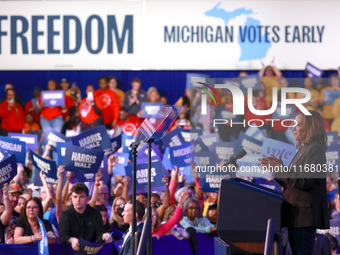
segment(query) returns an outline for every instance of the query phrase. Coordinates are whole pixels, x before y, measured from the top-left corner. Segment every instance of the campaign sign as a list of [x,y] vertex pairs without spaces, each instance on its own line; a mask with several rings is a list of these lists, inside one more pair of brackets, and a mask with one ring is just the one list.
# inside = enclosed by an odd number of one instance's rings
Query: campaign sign
[[227,177],[231,175],[230,174],[220,173],[212,174],[206,173],[205,175],[201,174],[200,179],[200,186],[201,186],[203,191],[206,192],[211,192],[218,193],[220,188],[222,179],[223,179]]
[[154,103],[142,102],[141,104],[141,108],[144,113],[142,117],[143,118],[147,118],[154,117],[154,114],[151,114],[159,111],[163,105],[163,103]]
[[[202,132],[203,134],[202,130],[196,129],[192,129],[188,130],[190,131],[190,139],[187,141],[185,142],[187,142],[200,136],[202,136]],[[183,130],[181,130],[182,132],[182,136],[183,134]]]
[[45,103],[44,107],[57,107],[61,106],[65,104],[65,94],[64,90],[55,90],[53,91],[42,91],[41,94],[41,101]]
[[67,145],[72,145],[72,143],[70,142],[57,142],[56,145],[57,145],[56,149],[57,151],[58,161],[58,165],[62,165],[64,164],[64,160],[63,162],[65,156],[66,148]]
[[[193,139],[192,134],[190,129],[176,128],[180,130],[183,137],[185,141],[185,142],[189,142],[192,138]],[[196,135],[195,138],[197,137]]]
[[327,146],[338,144],[339,138],[338,132],[336,131],[326,131],[327,137]]
[[327,164],[329,165],[333,165],[333,169],[338,171],[339,170],[334,168],[337,167],[340,165],[339,155],[340,157],[340,145],[338,144],[335,145],[332,145],[328,147],[327,146],[326,156]]
[[30,149],[34,151],[38,148],[38,135],[36,134],[30,134],[12,133],[8,133],[8,137],[13,138],[20,139],[18,140],[22,141],[26,143],[26,152],[28,153]]
[[189,145],[194,146],[192,151],[193,151],[195,156],[200,156],[205,154],[205,153],[210,151],[207,145],[202,141],[201,137],[199,137],[193,141],[193,142]]
[[187,182],[195,182],[195,179],[193,178],[193,174],[190,166],[186,166],[188,167],[180,167],[179,170],[179,174],[182,173],[183,173],[185,177]]
[[200,137],[206,146],[211,150],[212,148],[213,143],[218,142],[219,142],[219,135],[218,133],[214,133],[214,134],[205,135]]
[[38,216],[37,218],[39,225],[39,233],[43,234],[42,235],[42,239],[38,241],[38,247],[39,255],[49,255],[48,243],[48,239],[45,227],[44,226],[43,222]]
[[331,219],[330,222],[330,228],[328,229],[317,229],[317,233],[325,235],[324,234],[328,233],[337,239],[338,243],[340,243],[340,220],[338,219]]
[[182,133],[179,129],[175,129],[167,134],[161,139],[164,146],[166,147],[170,147],[179,146],[185,143],[185,141],[183,137]]
[[4,150],[0,147],[0,162],[5,159],[9,157],[10,155]]
[[104,151],[105,155],[109,155],[114,153],[120,149],[122,145],[122,136],[120,135],[118,136],[110,139],[111,147],[112,148],[107,149]]
[[234,142],[216,142],[218,143],[214,143],[214,150],[216,155],[216,159],[219,163],[220,162],[223,160],[229,160],[231,156],[235,154],[236,153],[235,148],[236,143]]
[[75,137],[71,138],[73,145],[78,146],[89,149],[96,149],[101,150],[112,149],[112,147],[109,136],[108,136],[106,128],[103,124],[102,126],[97,127],[86,131]]
[[62,134],[51,128],[48,128],[44,133],[43,139],[42,140],[42,144],[49,144],[52,148],[52,149],[56,150],[57,144],[57,142],[64,142],[68,141],[68,138],[67,138]]
[[135,142],[135,138],[132,136],[126,134],[122,134],[122,142],[123,152],[126,153],[130,153],[131,147],[130,149],[130,145],[134,142]]
[[325,98],[324,96],[325,104],[328,105],[332,105],[336,99],[340,97],[340,90],[326,90],[325,93]]
[[[166,189],[166,187],[162,181],[163,176],[164,178],[164,173],[162,163],[159,161],[152,163],[151,170],[151,190],[154,191],[162,191]],[[148,164],[137,164],[137,169],[136,173],[137,185],[136,183],[137,189],[137,194],[140,193],[147,193],[148,191]],[[132,177],[132,166],[128,166],[125,168],[126,172],[126,176],[128,176]],[[132,194],[132,178],[129,182],[129,194]]]
[[232,120],[234,122],[240,120],[241,116],[242,115],[234,115],[232,111],[225,109],[223,105],[222,107],[220,107],[216,115],[215,119],[219,119]]
[[169,151],[170,155],[170,160],[171,164],[173,167],[174,168],[175,166],[180,167],[190,166],[190,142],[186,143],[183,144],[183,145],[172,147],[171,146]]
[[245,93],[246,92],[248,88],[252,88],[254,92],[255,91],[261,90],[261,82],[260,78],[258,74],[253,74],[255,75],[249,75],[244,77],[240,77],[238,78],[240,82],[240,86],[241,90]]
[[265,136],[261,130],[257,127],[255,126],[251,126],[253,127],[249,127],[246,131],[245,134],[256,139],[260,141],[264,141],[263,140]]
[[31,150],[30,149],[30,153],[33,166],[40,172],[41,171],[45,174],[46,178],[46,181],[49,183],[56,183],[58,178],[57,177],[57,171],[56,162],[51,160],[46,159],[35,153]]
[[114,154],[118,156],[118,162],[116,166],[112,169],[113,174],[125,176],[126,175],[125,170],[125,168],[128,164],[129,155],[126,153],[116,153]]
[[82,238],[78,238],[79,242],[80,248],[79,246],[79,251],[75,251],[74,254],[77,255],[90,255],[97,254],[105,244],[105,242],[101,243],[92,243],[87,241]]
[[311,64],[312,63],[307,62],[305,69],[305,77],[309,77],[313,78],[314,83],[318,83],[324,72],[320,69]]
[[268,138],[264,138],[263,144],[262,147],[261,154],[268,156],[271,154],[277,157],[280,155],[284,165],[288,166],[294,157],[296,153],[297,150],[295,146],[291,144],[285,143],[284,142]]
[[4,150],[9,154],[12,155],[14,154],[16,157],[16,161],[19,163],[25,164],[26,154],[26,143],[19,140],[15,138],[3,137],[5,136],[0,136],[0,147]]
[[203,155],[199,156],[195,156],[194,158],[196,165],[200,167],[201,171],[203,169],[205,169],[210,166],[216,167],[216,156],[214,152],[209,152],[211,151],[207,152]]
[[65,153],[64,162],[65,168],[69,171],[79,173],[91,173],[95,172],[99,169],[104,156],[104,152],[99,150],[83,148],[78,146],[68,145],[67,144]]
[[9,183],[17,174],[17,165],[16,156],[14,155],[10,155],[12,156],[6,158],[0,162],[0,188],[1,190],[4,184],[5,183]]
[[241,132],[238,139],[236,145],[237,143],[236,149],[236,153],[242,150],[243,149],[245,149],[248,154],[256,154],[261,153],[262,147],[262,141],[260,141],[254,138],[244,134],[245,133]]
[[[140,164],[143,163],[147,163],[148,161],[148,144],[145,144],[142,148],[138,150],[137,155],[138,161]],[[163,157],[163,156],[157,145],[156,146],[153,142],[152,144],[151,157],[151,161],[153,162],[160,159],[161,161]]]
[[170,148],[168,147],[166,147],[165,150],[163,157],[162,164],[163,165],[165,169],[169,169],[169,170],[173,169],[170,158]]
[[276,109],[272,114],[272,119],[280,119],[278,120],[285,119],[293,119],[296,112],[296,106],[294,105],[287,105],[286,108],[286,115],[282,115],[281,112],[281,105],[278,105]]

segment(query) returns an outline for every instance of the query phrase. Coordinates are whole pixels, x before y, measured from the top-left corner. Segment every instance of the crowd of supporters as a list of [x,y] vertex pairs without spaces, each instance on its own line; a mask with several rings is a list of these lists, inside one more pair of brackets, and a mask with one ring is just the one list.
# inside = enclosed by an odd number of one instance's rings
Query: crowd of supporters
[[[49,243],[60,242],[71,245],[74,250],[79,250],[79,237],[91,242],[101,242],[106,240],[111,232],[114,232],[109,241],[124,240],[123,248],[128,250],[132,212],[131,198],[128,194],[129,176],[112,175],[112,168],[117,164],[117,156],[111,155],[108,159],[108,172],[114,182],[104,183],[101,179],[103,175],[98,169],[94,183],[83,183],[71,184],[72,172],[68,172],[63,165],[58,167],[58,184],[52,185],[47,183],[44,174],[39,174],[43,187],[37,187],[32,184],[32,164],[29,160],[26,165],[18,165],[18,174],[9,184],[5,184],[2,190],[0,213],[0,243],[9,243],[28,244],[42,240],[37,217],[42,219],[46,229]],[[86,96],[81,99],[79,87],[70,87],[68,79],[62,79],[59,84],[53,80],[48,81],[46,90],[65,90],[65,104],[60,107],[45,107],[41,99],[41,90],[35,87],[32,99],[26,104],[17,96],[14,85],[6,84],[5,94],[0,103],[1,135],[6,136],[8,132],[42,133],[49,127],[65,134],[69,130],[77,130],[81,132],[102,125],[115,134],[122,133],[132,135],[142,122],[144,113],[140,106],[142,102],[167,104],[166,96],[161,97],[156,88],[151,86],[146,93],[141,87],[141,80],[137,77],[132,80],[130,90],[125,92],[117,88],[118,80],[114,77],[98,77],[98,90],[92,85],[86,86]],[[197,254],[197,245],[196,232],[217,236],[216,227],[218,193],[203,192],[196,174],[194,183],[187,182],[183,174],[176,168],[169,169],[170,177],[163,178],[166,187],[165,191],[153,193],[151,198],[152,212],[152,235],[157,238],[166,235],[172,235],[179,239],[189,239],[194,254]],[[242,128],[238,129],[225,125],[215,130],[211,121],[219,110],[209,101],[209,119],[199,116],[200,102],[197,90],[186,89],[185,94],[175,103],[184,106],[171,129],[179,127],[186,129],[199,128],[209,132],[219,132],[221,140],[230,142],[231,136],[237,137]],[[323,114],[326,130],[330,130],[340,132],[340,98],[336,99],[332,105],[326,104],[325,90],[339,90],[339,75],[332,75],[329,80],[329,86],[323,87],[318,84],[314,84],[311,78],[305,78],[303,86],[311,92],[311,100],[305,104],[307,109],[319,110]],[[270,109],[272,101],[272,88],[280,88],[289,86],[288,82],[274,64],[259,71],[263,89],[253,94],[253,105],[255,109],[261,110]],[[336,182],[331,177],[327,179],[330,202],[330,214],[332,219],[340,219],[340,205]],[[137,194],[137,231],[141,231],[146,214],[147,198],[146,194]],[[268,136],[279,140],[288,141],[284,134],[285,128],[281,126],[269,127],[265,124]],[[222,99],[222,108],[233,111],[233,99],[230,91],[218,90]],[[245,102],[239,102],[245,105],[245,121],[253,117]],[[49,158],[49,149],[47,145],[41,153],[44,157]],[[290,94],[289,98],[300,98],[300,94]],[[241,72],[239,76],[247,76],[246,72]]]

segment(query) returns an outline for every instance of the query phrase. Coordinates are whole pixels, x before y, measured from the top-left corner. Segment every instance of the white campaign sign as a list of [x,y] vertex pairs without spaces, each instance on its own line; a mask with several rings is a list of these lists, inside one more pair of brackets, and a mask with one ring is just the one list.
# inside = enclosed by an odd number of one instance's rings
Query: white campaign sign
[[200,70],[261,69],[260,59],[268,65],[275,56],[275,64],[281,69],[304,69],[308,61],[322,69],[333,69],[338,67],[340,39],[338,13],[340,1],[270,1],[265,0],[243,1],[209,1],[205,0],[177,1],[135,0],[137,1],[0,1],[0,70],[148,70]]

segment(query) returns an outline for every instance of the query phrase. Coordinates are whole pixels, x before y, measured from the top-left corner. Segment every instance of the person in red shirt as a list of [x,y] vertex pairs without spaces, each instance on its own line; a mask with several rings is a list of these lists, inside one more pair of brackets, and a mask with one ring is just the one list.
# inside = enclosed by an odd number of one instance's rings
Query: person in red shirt
[[118,121],[117,122],[115,129],[119,126],[124,133],[128,135],[133,135],[139,126],[143,121],[143,119],[141,119],[134,115],[128,113],[128,110],[124,107],[123,106],[120,110],[120,117]]
[[88,85],[86,89],[87,97],[83,99],[82,100],[79,105],[78,109],[80,121],[80,125],[81,131],[82,132],[95,127],[102,125],[103,123],[101,115],[101,112],[97,106],[95,105],[94,100],[93,93],[94,95],[94,89],[93,85]]
[[[39,98],[38,104],[38,108],[41,112],[41,117],[40,122],[42,130],[43,131],[44,131],[49,127],[61,133],[62,129],[64,123],[62,113],[62,109],[64,109],[67,107],[64,105],[61,107],[44,107],[45,103],[41,101],[41,95]],[[48,90],[53,91],[51,90],[56,90],[57,86],[56,82],[54,80],[50,80],[48,83],[47,88]]]
[[35,122],[38,124],[40,124],[40,116],[41,114],[39,110],[38,109],[38,102],[40,95],[41,91],[39,87],[36,87],[34,90],[33,94],[33,98],[26,104],[25,109],[25,114],[29,113],[32,114],[33,117]]
[[112,129],[116,124],[118,120],[119,116],[120,105],[118,97],[116,93],[109,89],[108,85],[108,81],[107,78],[102,76],[98,80],[98,82],[100,89],[96,90],[94,94],[94,101],[97,107],[101,110],[102,114],[103,123],[105,124],[107,129]]
[[25,120],[24,109],[19,103],[15,102],[15,99],[16,93],[14,89],[8,89],[5,93],[6,100],[1,103],[0,106],[0,118],[2,119],[1,124],[1,129],[0,131],[1,135],[6,136],[8,132],[22,132],[24,125]]

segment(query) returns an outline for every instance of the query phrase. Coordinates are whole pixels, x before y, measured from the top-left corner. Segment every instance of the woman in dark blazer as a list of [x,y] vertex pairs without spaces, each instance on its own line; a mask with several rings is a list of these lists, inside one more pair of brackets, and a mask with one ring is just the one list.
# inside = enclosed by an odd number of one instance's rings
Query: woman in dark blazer
[[[290,246],[293,254],[313,254],[316,229],[325,229],[329,228],[326,183],[326,172],[329,168],[326,164],[326,158],[327,136],[325,130],[323,119],[319,113],[315,111],[310,111],[311,115],[304,115],[301,111],[295,115],[295,125],[293,129],[294,138],[297,142],[297,152],[290,164],[287,172],[281,171],[275,173],[275,179],[283,188],[282,198],[281,221],[282,227],[288,227],[288,234]],[[279,167],[283,165],[280,154],[278,158],[272,155],[268,156],[263,155],[261,160],[261,165],[266,166]]]

